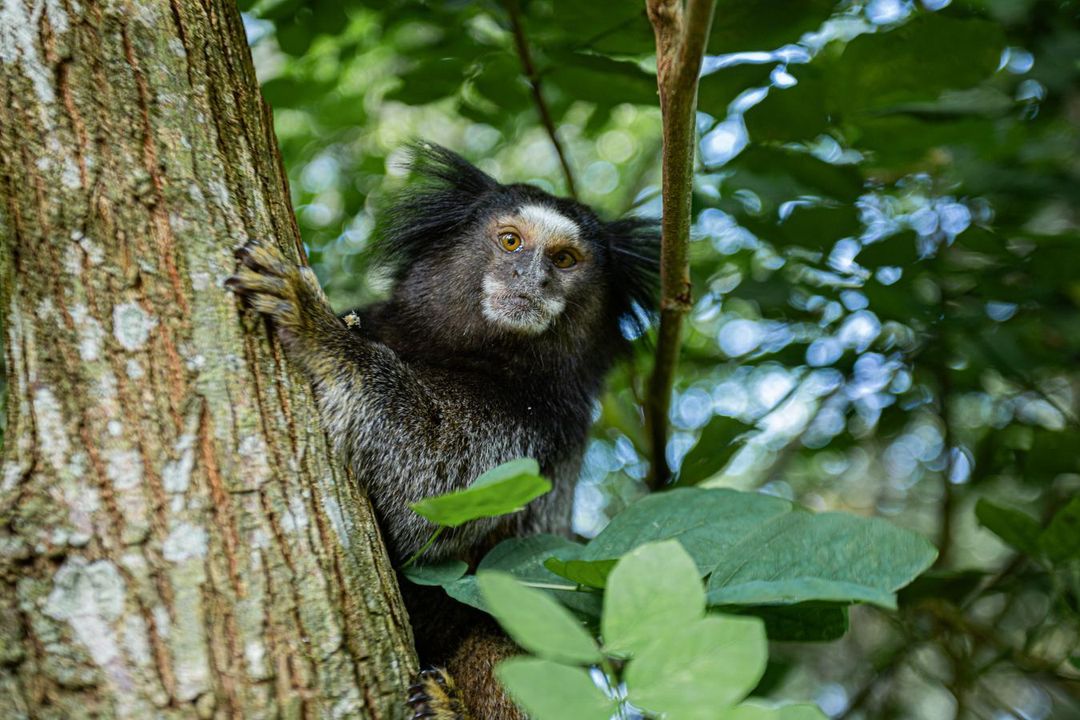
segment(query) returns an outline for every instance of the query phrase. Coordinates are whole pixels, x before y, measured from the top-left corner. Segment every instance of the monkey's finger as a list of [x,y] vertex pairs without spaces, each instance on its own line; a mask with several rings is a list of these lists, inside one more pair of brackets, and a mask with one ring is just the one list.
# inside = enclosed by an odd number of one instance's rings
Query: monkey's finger
[[262,314],[270,317],[280,327],[286,328],[295,327],[299,321],[299,316],[293,303],[270,295],[256,293],[247,297],[247,301],[251,308]]
[[277,249],[260,243],[249,243],[237,251],[237,256],[244,265],[254,270],[281,276],[287,274],[291,266]]
[[232,291],[242,295],[257,293],[269,294],[278,297],[284,297],[287,289],[287,284],[285,280],[279,277],[258,272],[242,266],[236,273],[225,281],[225,286]]

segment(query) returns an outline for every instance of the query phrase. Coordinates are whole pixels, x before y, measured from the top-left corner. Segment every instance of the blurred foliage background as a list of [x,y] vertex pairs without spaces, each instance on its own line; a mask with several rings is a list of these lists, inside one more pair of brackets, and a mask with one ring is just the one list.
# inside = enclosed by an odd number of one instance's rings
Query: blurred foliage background
[[[831,643],[776,645],[760,695],[812,699],[834,718],[1080,718],[1080,216],[1080,6],[1063,0],[739,0],[720,1],[699,94],[700,138],[692,247],[695,305],[684,346],[668,454],[681,482],[759,490],[823,509],[881,515],[933,538],[942,552],[934,570],[903,591],[898,613],[856,607],[844,639]],[[402,145],[419,137],[457,150],[503,182],[523,181],[566,194],[567,178],[542,117],[548,115],[581,199],[608,215],[659,214],[659,130],[653,37],[641,0],[428,0],[247,0],[240,3],[265,96],[270,103],[310,261],[339,310],[377,298],[387,285],[366,254],[382,202],[403,183]],[[575,530],[589,536],[641,493],[648,462],[638,402],[650,359],[643,349],[638,364],[615,373],[602,403],[577,495]]]

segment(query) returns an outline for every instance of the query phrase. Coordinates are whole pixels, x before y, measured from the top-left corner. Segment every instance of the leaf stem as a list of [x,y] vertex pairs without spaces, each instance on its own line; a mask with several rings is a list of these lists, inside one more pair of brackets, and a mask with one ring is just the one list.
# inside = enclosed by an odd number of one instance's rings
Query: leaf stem
[[566,585],[551,583],[544,583],[524,581],[519,581],[521,584],[533,588],[566,591],[578,592],[582,591],[582,586],[578,585]]
[[447,527],[441,525],[436,528],[432,534],[420,549],[404,562],[402,569],[407,568],[414,564],[434,543],[441,534]]

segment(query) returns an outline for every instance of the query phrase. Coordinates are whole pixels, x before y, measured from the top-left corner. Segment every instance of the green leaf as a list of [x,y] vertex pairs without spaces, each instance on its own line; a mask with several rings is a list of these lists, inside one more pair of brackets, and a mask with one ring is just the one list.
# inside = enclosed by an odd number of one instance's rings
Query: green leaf
[[777,708],[778,713],[777,720],[828,720],[828,717],[818,706],[810,704],[793,704],[791,705],[782,705]]
[[496,674],[518,704],[525,709],[533,720],[609,720],[616,710],[616,702],[607,696],[596,685],[586,669],[565,666],[548,660],[518,657],[501,662],[496,669]]
[[750,229],[764,239],[768,240],[778,247],[798,246],[817,251],[826,251],[832,248],[838,240],[858,234],[861,228],[855,206],[846,204],[839,206],[826,206],[820,205],[795,207],[787,217],[774,225],[767,225],[760,223],[749,223]]
[[766,98],[745,113],[744,118],[750,139],[757,142],[767,141],[788,142],[810,140],[825,132],[830,126],[830,119],[826,98],[826,84],[819,69],[814,66],[807,66],[796,73],[798,84],[787,88],[771,88]]
[[720,711],[745,697],[755,686],[764,673],[767,657],[767,644],[762,622],[754,617],[709,616],[692,623],[672,628],[658,636],[628,663],[625,674],[629,701],[647,712],[681,720],[715,720]]
[[987,87],[977,87],[963,90],[943,92],[937,100],[905,103],[891,107],[885,114],[905,114],[930,120],[968,116],[998,117],[1014,109],[1017,103],[1014,99],[997,88]]
[[848,602],[872,602],[887,607],[895,607],[894,593],[932,564],[937,552],[925,538],[881,520],[836,513],[812,514],[782,499],[757,493],[743,493],[725,489],[679,488],[645,497],[614,518],[605,529],[584,548],[579,559],[594,560],[618,558],[639,545],[656,540],[677,539],[694,560],[702,575],[711,573],[707,586],[709,605],[743,605],[788,604],[813,601]]
[[997,23],[976,19],[958,19],[939,13],[925,13],[888,32],[861,35],[850,41],[833,67],[830,95],[831,107],[846,112],[864,112],[883,109],[905,102],[937,99],[943,90],[967,88],[990,76],[998,66],[1005,43],[1002,27]]
[[435,586],[442,585],[455,581],[462,577],[468,569],[467,563],[459,560],[449,560],[439,563],[427,565],[413,565],[401,570],[402,574],[411,582],[421,585]]
[[607,578],[616,563],[616,560],[589,561],[552,557],[544,561],[544,566],[553,573],[579,584],[599,589],[605,587]]
[[581,2],[577,0],[553,0],[553,19],[567,36],[568,44],[580,49],[591,49],[599,52],[617,55],[636,55],[656,52],[654,34],[643,4],[632,0],[617,0],[613,2]]
[[703,429],[696,444],[686,455],[679,470],[678,482],[679,486],[694,485],[711,477],[724,468],[741,446],[736,440],[753,427],[734,418],[722,416],[714,416]]
[[913,264],[917,259],[917,235],[912,231],[903,231],[894,235],[881,239],[876,242],[863,246],[856,258],[857,262],[865,267],[874,268],[885,266],[907,266]]
[[751,88],[769,86],[770,76],[774,65],[770,63],[764,64],[742,64],[729,66],[715,71],[701,78],[698,89],[698,110],[711,114],[715,117],[722,118],[726,116],[728,105],[743,92]]
[[764,523],[739,540],[712,570],[707,587],[710,604],[787,604],[812,601],[867,602],[890,608],[896,607],[895,592],[931,565],[938,553],[925,538],[880,520],[837,513],[814,514],[800,510],[795,510]]
[[958,605],[987,578],[988,573],[983,570],[930,570],[919,577],[898,593],[899,604],[902,608],[910,606],[924,599],[947,600]]
[[727,188],[753,190],[771,209],[795,197],[806,196],[828,197],[842,202],[853,203],[864,193],[864,183],[861,172],[856,165],[836,165],[821,160],[806,152],[789,149],[758,145],[751,145],[725,166],[725,170],[734,170],[735,174],[724,183]]
[[594,640],[568,611],[547,593],[525,586],[508,574],[488,571],[477,574],[477,582],[489,611],[512,638],[524,649],[543,658],[559,662],[582,664],[598,663],[603,659]]
[[387,96],[410,105],[423,105],[457,95],[464,79],[464,75],[467,65],[458,57],[434,57],[423,60],[415,69],[401,76],[402,83]]
[[642,545],[619,560],[607,579],[602,620],[602,630],[605,652],[616,655],[636,654],[653,641],[677,628],[700,620],[705,611],[705,595],[698,570],[693,560],[676,540]]
[[1056,513],[1049,525],[1041,534],[1038,541],[1041,549],[1052,562],[1061,562],[1080,557],[1080,496],[1075,496],[1066,506]]
[[585,546],[580,559],[591,560],[618,558],[641,544],[657,540],[676,539],[694,559],[701,574],[709,572],[739,539],[770,519],[790,512],[792,504],[779,498],[755,493],[743,493],[725,489],[679,488],[646,496],[616,516],[600,534]]
[[[599,618],[601,609],[599,593],[576,591],[573,584],[544,567],[544,561],[556,554],[561,557],[573,557],[582,550],[582,546],[563,537],[542,534],[531,536],[507,539],[491,550],[480,562],[477,571],[481,572],[490,570],[506,572],[523,581],[567,588],[564,590],[552,590],[552,595],[573,610],[590,617]],[[447,593],[455,599],[483,611],[487,610],[474,575],[468,575],[444,586]]]
[[737,2],[725,2],[717,9],[717,15],[708,43],[707,52],[714,55],[744,51],[768,51],[777,49],[785,44],[797,42],[803,33],[817,29],[832,13],[837,6],[836,0],[741,0]]
[[816,705],[806,704],[780,705],[781,706],[765,705],[754,702],[747,702],[729,710],[719,716],[719,720],[827,720],[827,716]]
[[600,55],[570,52],[558,52],[553,54],[554,65],[544,74],[545,84],[550,80],[557,84],[571,97],[604,106],[611,106],[623,103],[630,103],[653,106],[657,103],[657,75],[645,71],[637,63],[619,60]]
[[410,505],[411,509],[435,524],[453,528],[475,519],[502,515],[517,511],[530,501],[550,491],[551,485],[548,480],[539,475],[539,467],[534,459],[518,459],[499,466],[483,474],[466,489],[431,498],[427,498]]
[[1024,513],[1014,509],[1001,506],[983,498],[976,503],[975,513],[980,524],[1001,538],[1004,542],[1028,555],[1037,555],[1039,551],[1039,537],[1042,532],[1040,524],[1033,518]]
[[847,607],[841,604],[812,602],[792,605],[778,605],[749,608],[745,613],[762,619],[765,623],[766,633],[770,640],[800,642],[820,642],[836,640],[843,636],[849,628],[848,611]]

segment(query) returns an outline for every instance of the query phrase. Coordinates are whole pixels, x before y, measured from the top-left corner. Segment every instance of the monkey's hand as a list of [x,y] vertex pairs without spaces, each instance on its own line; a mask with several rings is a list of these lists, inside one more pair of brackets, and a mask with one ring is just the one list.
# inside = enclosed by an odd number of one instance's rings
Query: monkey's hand
[[415,683],[409,690],[408,704],[413,712],[412,720],[428,719],[433,720],[472,720],[451,677],[443,668],[431,668],[420,672]]
[[227,287],[245,299],[251,307],[271,319],[279,337],[286,348],[304,366],[311,370],[326,344],[347,330],[344,325],[334,314],[312,270],[289,260],[275,247],[252,241],[236,252],[242,266],[225,282]]

